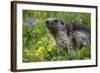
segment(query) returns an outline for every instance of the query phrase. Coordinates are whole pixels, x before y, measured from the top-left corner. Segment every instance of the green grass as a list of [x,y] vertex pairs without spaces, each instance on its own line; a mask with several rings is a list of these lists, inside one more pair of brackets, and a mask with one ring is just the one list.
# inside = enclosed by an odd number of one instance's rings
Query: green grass
[[[90,54],[91,52],[90,47],[84,48],[84,46],[81,50],[77,49],[77,51],[75,55],[74,55],[70,52],[66,52],[66,50],[62,48],[57,48],[55,45],[55,41],[52,37],[50,33],[46,27],[45,23],[46,19],[51,17],[63,19],[65,21],[69,23],[76,23],[85,24],[89,26],[92,26],[90,25],[91,23],[91,17],[90,13],[83,13],[67,12],[58,12],[42,11],[37,11],[27,10],[23,10],[23,62],[37,62],[50,61],[54,61],[71,60],[80,60],[89,59],[91,58],[91,54]],[[29,18],[33,19],[35,23],[34,27],[30,26],[28,26],[26,22],[27,18]]]

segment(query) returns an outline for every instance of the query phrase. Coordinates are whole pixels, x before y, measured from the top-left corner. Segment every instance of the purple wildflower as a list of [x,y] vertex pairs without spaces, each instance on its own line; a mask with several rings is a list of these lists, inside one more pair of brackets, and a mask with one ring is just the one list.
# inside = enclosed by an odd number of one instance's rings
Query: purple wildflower
[[31,18],[27,18],[26,22],[28,26],[34,26],[35,25],[35,21]]

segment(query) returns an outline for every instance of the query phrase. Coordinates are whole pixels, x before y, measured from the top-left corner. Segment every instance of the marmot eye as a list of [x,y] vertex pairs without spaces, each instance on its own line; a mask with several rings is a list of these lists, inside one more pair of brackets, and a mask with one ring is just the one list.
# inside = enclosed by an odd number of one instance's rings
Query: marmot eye
[[64,25],[64,23],[65,22],[61,21],[61,24]]
[[58,22],[58,20],[54,20],[54,22]]

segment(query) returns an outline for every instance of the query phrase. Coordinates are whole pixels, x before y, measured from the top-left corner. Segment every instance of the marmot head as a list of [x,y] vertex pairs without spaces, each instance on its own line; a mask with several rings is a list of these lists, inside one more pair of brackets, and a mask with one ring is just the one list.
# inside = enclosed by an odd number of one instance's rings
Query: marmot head
[[66,26],[64,20],[55,18],[48,18],[46,21],[46,25],[49,30],[52,31],[53,31],[66,30]]
[[66,26],[65,22],[61,19],[53,18],[48,18],[46,21],[46,25],[48,29],[54,38],[56,42],[57,46],[65,46],[68,41],[67,40],[67,33]]

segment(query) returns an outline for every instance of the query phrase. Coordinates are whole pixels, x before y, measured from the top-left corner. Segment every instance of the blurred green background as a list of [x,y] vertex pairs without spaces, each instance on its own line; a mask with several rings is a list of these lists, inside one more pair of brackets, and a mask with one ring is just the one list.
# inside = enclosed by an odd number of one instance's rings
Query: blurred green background
[[82,48],[81,50],[78,49],[76,54],[74,55],[69,52],[67,53],[62,49],[64,48],[57,48],[55,45],[55,41],[52,37],[50,33],[46,27],[45,23],[46,19],[51,17],[54,18],[58,18],[62,19],[67,22],[70,23],[74,23],[85,24],[89,26],[92,26],[90,25],[91,23],[91,14],[89,13],[85,13],[69,12],[62,12],[56,11],[58,12],[48,11],[41,11],[27,10],[23,10],[23,62],[37,62],[54,61],[71,60],[80,60],[89,59],[91,58],[91,54],[90,47],[86,48]]

